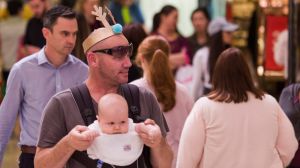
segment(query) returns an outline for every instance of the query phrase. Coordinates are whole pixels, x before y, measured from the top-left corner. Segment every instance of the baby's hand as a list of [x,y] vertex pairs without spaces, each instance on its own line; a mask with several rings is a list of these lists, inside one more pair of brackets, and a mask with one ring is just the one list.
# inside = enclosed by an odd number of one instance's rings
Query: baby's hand
[[91,141],[93,140],[98,136],[100,135],[99,132],[96,131],[88,128],[88,129],[82,132],[81,131],[81,135],[85,138],[83,139]]
[[85,126],[77,125],[69,132],[67,136],[68,140],[68,145],[74,149],[81,151],[86,150],[92,143],[94,139],[98,136],[99,136],[99,132],[98,134],[95,130],[92,130]]
[[150,125],[146,125],[147,130],[148,128],[148,133],[150,137],[150,139],[153,139],[161,134],[159,127],[155,126],[156,125],[152,125],[148,124]]
[[159,127],[153,120],[147,119],[144,123],[140,123],[136,124],[135,130],[139,135],[145,144],[150,147],[154,147],[158,145],[159,145],[160,142],[162,137],[161,132]]

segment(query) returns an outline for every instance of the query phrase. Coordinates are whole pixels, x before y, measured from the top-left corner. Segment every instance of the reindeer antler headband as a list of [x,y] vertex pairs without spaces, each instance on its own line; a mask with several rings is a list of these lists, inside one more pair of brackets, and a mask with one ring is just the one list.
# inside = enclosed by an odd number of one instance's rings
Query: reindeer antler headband
[[[122,27],[120,24],[116,24],[116,23],[112,15],[110,10],[106,7],[105,8],[106,11],[103,12],[102,7],[100,7],[94,6],[94,11],[91,12],[92,14],[96,16],[96,20],[101,21],[104,26],[104,27],[96,29],[85,39],[82,45],[83,45],[84,53],[85,53],[93,46],[97,43],[111,36],[122,33]],[[109,15],[114,23],[113,27],[112,25],[111,27],[110,25],[106,19],[107,14]]]

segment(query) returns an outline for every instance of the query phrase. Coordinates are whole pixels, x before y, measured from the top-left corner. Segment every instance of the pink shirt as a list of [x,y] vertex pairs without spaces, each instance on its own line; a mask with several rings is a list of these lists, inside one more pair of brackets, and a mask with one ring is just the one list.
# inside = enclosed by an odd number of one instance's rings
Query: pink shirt
[[198,167],[203,168],[282,168],[288,165],[293,157],[298,146],[292,125],[287,117],[284,113],[275,99],[268,94],[261,100],[257,99],[250,93],[248,102],[236,104],[232,103],[222,103],[213,101],[205,97],[199,99],[195,104],[184,126],[178,152],[177,168],[194,168]]
[[[189,94],[186,88],[181,84],[176,82],[176,103],[172,110],[163,113],[166,119],[168,126],[170,130],[167,134],[166,138],[168,143],[171,147],[173,152],[174,157],[172,167],[175,167],[177,154],[179,143],[180,138],[184,123],[188,115],[192,108],[193,104],[194,103],[192,98]],[[153,90],[148,84],[144,77],[134,81],[130,84],[133,84],[147,89],[155,95]],[[161,109],[162,109],[161,103],[160,105]]]

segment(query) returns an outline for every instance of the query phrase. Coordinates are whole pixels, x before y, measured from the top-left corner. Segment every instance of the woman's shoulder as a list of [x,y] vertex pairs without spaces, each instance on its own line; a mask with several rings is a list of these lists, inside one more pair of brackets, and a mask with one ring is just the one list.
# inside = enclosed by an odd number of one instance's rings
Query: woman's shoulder
[[176,92],[179,92],[183,94],[189,94],[188,88],[184,85],[181,83],[177,81],[175,81],[176,85]]
[[271,95],[265,93],[262,98],[262,100],[268,102],[272,104],[278,104],[278,102],[275,97],[274,97]]
[[138,78],[140,79],[137,79],[129,83],[130,84],[137,85],[135,86],[141,87],[145,86],[146,82],[147,81],[143,78]]
[[277,103],[277,102],[276,98],[269,94],[265,93],[263,94],[262,99],[260,99],[256,97],[255,96],[253,93],[248,92],[248,95],[250,99],[251,101],[251,99],[257,101],[261,101],[273,103]]
[[205,46],[201,48],[196,51],[195,56],[200,55],[208,55],[209,49],[209,47],[207,46]]
[[196,51],[194,58],[195,59],[205,58],[208,57],[209,53],[209,49],[208,46],[205,46],[201,48]]
[[208,106],[212,103],[214,103],[216,102],[210,99],[206,96],[203,96],[201,97],[195,101],[195,106]]
[[186,90],[187,90],[186,86],[181,83],[177,81],[175,81],[176,87],[176,89],[181,90],[179,91]]
[[129,83],[130,84],[137,86],[139,88],[140,98],[142,98],[140,97],[146,98],[150,96],[151,98],[153,94],[154,96],[154,93],[152,92],[150,87],[147,82],[145,78],[141,78],[136,80],[135,80]]

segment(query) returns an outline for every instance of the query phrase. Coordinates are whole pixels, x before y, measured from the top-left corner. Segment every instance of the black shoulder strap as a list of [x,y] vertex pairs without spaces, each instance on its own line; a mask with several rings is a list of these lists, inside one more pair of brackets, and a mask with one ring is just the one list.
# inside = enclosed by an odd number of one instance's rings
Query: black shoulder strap
[[121,84],[121,89],[127,102],[128,106],[129,118],[132,118],[135,123],[144,121],[142,117],[140,115],[140,110],[141,112],[140,106],[139,93],[139,89],[137,86],[130,84],[123,84],[122,86]]
[[[71,90],[74,98],[80,111],[82,117],[86,125],[92,124],[95,119],[96,121],[96,113],[94,109],[91,96],[85,83],[81,85],[73,88],[71,88]],[[137,86],[129,84],[123,84],[122,86],[121,84],[121,89],[128,104],[129,115],[130,119],[131,117],[135,123],[137,122],[141,122],[145,120],[144,118],[140,116],[141,110],[140,106],[139,93],[139,89]],[[75,151],[71,158],[73,158],[82,164],[89,168],[91,168],[96,167],[97,163],[97,160],[93,160],[89,158],[85,150],[84,152]],[[143,152],[143,159],[139,159],[139,164],[141,168],[143,165],[142,160],[146,163],[147,167],[151,168],[152,167],[150,161],[150,148],[149,148],[145,146]],[[104,163],[102,168],[107,167],[107,164]]]
[[[93,105],[91,96],[85,83],[76,87],[71,88],[71,91],[79,109],[82,117],[85,123],[85,125],[89,125],[89,124],[93,123],[94,120],[96,120],[96,114]],[[72,158],[73,158],[82,164],[89,168],[91,168],[96,167],[97,163],[97,160],[93,160],[89,158],[86,152],[87,151],[82,152],[78,151],[75,151],[72,156]]]
[[93,105],[91,96],[87,87],[86,84],[83,84],[76,87],[72,88],[71,89],[73,96],[77,104],[80,111],[82,117],[85,123],[85,125],[89,125],[93,123],[96,119],[96,113]]
[[[128,84],[124,84],[120,86],[122,90],[125,98],[127,102],[129,110],[129,117],[132,118],[135,123],[143,122],[146,118],[142,117],[140,114],[141,112],[139,94],[139,89],[136,85]],[[150,160],[150,149],[149,147],[145,145],[144,147],[142,156],[147,168],[152,168],[152,166]]]

